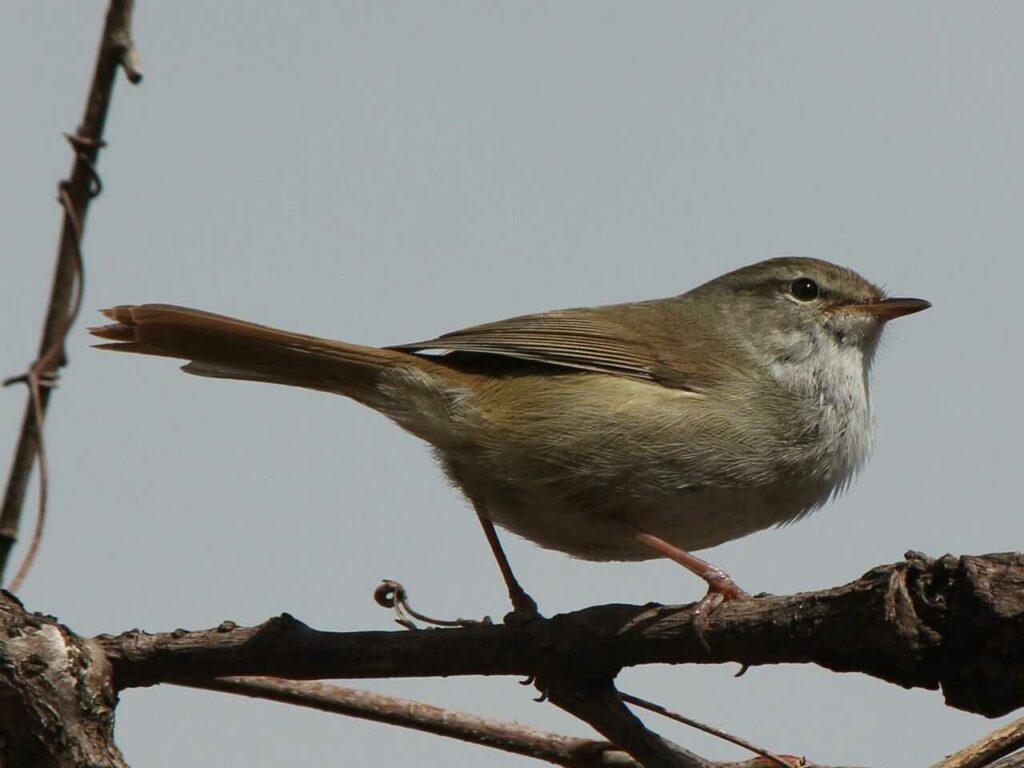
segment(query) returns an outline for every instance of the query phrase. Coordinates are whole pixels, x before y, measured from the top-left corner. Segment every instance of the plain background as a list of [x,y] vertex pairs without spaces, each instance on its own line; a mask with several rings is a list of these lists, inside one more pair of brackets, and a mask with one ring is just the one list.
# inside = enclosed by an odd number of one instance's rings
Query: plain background
[[[140,2],[134,27],[146,78],[138,89],[118,81],[100,168],[106,187],[88,220],[86,310],[69,343],[70,362],[50,411],[51,511],[44,547],[22,595],[29,607],[56,615],[80,633],[210,627],[227,618],[249,625],[286,610],[320,629],[353,630],[394,627],[370,595],[382,577],[402,580],[420,609],[442,616],[502,615],[506,596],[471,511],[443,481],[424,447],[376,415],[339,397],[181,376],[170,362],[93,352],[83,329],[110,304],[162,300],[211,309],[293,329],[368,343],[399,343],[518,313],[675,294],[737,266],[781,255],[817,256],[850,266],[898,294],[928,297],[935,307],[890,327],[874,371],[879,440],[872,462],[847,495],[803,523],[721,546],[708,554],[749,590],[785,593],[840,584],[913,548],[934,555],[1019,550],[1024,530],[1020,508],[1022,218],[1024,7],[1018,3],[832,3],[255,2]],[[9,0],[0,11],[0,197],[0,373],[21,372],[35,353],[60,224],[53,191],[71,163],[62,137],[79,119],[105,8],[101,0]],[[926,765],[998,724],[944,707],[941,695],[806,667],[757,668],[738,680],[729,667],[643,668],[622,673],[622,688],[784,752],[835,764]],[[412,732],[224,695],[162,687],[123,693],[116,734],[128,760],[138,766],[335,764],[342,759],[387,766],[524,765],[526,760]],[[687,602],[703,593],[700,583],[669,563],[585,564],[507,537],[509,555],[525,585],[550,613],[606,602]],[[509,679],[397,680],[359,685],[572,734],[587,730]],[[0,392],[0,456],[9,456],[22,412],[24,391]],[[710,757],[742,758],[742,752],[702,735],[652,720],[663,733]]]

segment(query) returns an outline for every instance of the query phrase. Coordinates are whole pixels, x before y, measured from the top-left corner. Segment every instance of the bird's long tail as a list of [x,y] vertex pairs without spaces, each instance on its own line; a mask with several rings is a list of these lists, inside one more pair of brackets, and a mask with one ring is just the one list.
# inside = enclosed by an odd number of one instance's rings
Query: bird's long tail
[[89,329],[93,335],[107,341],[97,347],[118,351],[175,358],[188,361],[181,370],[199,376],[275,383],[343,394],[373,407],[381,408],[380,378],[383,372],[402,366],[429,372],[431,368],[441,368],[429,360],[408,353],[353,344],[283,331],[217,314],[166,304],[119,305],[103,312],[113,323]]

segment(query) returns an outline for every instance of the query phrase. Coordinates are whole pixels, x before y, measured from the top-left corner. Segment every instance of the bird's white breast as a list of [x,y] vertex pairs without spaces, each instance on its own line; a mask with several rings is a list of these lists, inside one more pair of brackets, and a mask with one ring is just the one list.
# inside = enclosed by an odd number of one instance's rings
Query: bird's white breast
[[768,366],[770,374],[778,385],[806,401],[805,417],[814,421],[817,436],[808,449],[806,470],[811,474],[831,484],[831,492],[841,491],[870,455],[874,439],[874,418],[868,383],[873,348],[866,350],[854,345],[843,344],[825,331],[816,329],[813,333],[791,331],[786,342],[789,354],[774,360]]

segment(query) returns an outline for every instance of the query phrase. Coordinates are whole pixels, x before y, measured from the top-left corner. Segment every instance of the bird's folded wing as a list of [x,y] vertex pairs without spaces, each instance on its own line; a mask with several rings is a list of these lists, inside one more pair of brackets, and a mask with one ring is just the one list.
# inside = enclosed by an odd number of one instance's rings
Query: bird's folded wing
[[629,328],[593,310],[580,309],[557,311],[517,317],[452,332],[433,339],[390,347],[397,350],[416,351],[466,352],[514,358],[570,368],[618,375],[653,381],[660,366],[657,356],[648,343]]

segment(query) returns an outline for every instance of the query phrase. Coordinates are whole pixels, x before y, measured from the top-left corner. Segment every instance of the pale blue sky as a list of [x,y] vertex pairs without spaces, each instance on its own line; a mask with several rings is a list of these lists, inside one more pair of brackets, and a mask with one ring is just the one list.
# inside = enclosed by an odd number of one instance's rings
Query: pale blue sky
[[[1019,353],[1024,125],[1024,7],[1018,3],[754,3],[462,2],[142,2],[135,27],[146,79],[138,89],[118,82],[101,167],[106,187],[88,219],[86,306],[50,419],[51,523],[39,561],[22,594],[29,607],[56,615],[81,633],[208,627],[228,618],[249,625],[285,610],[322,629],[353,630],[392,626],[370,596],[381,577],[405,581],[419,607],[440,615],[501,615],[506,596],[471,512],[441,478],[424,447],[369,411],[329,395],[185,377],[171,363],[93,352],[82,329],[104,305],[155,300],[192,305],[298,330],[368,343],[398,343],[521,312],[676,294],[734,267],[778,255],[818,256],[850,266],[899,294],[928,297],[936,307],[892,326],[875,365],[878,446],[870,466],[843,498],[798,525],[753,536],[706,553],[750,591],[791,592],[837,585],[912,548],[934,555],[1022,549],[1019,481],[1022,365]],[[101,0],[9,0],[0,11],[0,93],[3,97],[0,253],[0,374],[21,371],[35,352],[60,219],[53,192],[70,162],[61,134],[78,123],[105,5]],[[902,690],[869,678],[794,667],[755,669],[737,681],[734,667],[632,669],[619,678],[623,688],[777,749],[834,764],[925,765],[994,727],[994,722],[945,709],[938,693]],[[524,764],[524,760],[411,732],[222,695],[162,687],[123,694],[117,735],[129,761],[139,766],[334,764],[341,758],[381,765]],[[591,564],[509,540],[509,554],[524,584],[548,613],[608,602],[685,602],[699,597],[703,586],[671,563]],[[359,685],[565,732],[587,731],[509,679],[363,682]],[[18,389],[0,392],[0,456],[9,456],[23,401]],[[663,733],[712,758],[743,756],[729,745],[652,720]]]

